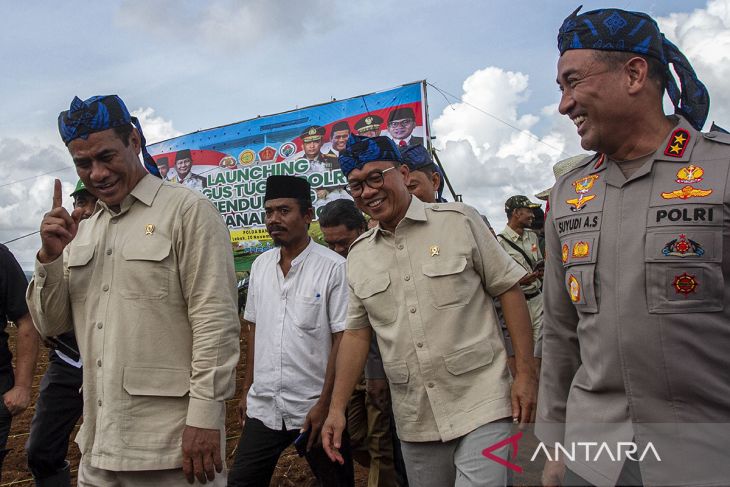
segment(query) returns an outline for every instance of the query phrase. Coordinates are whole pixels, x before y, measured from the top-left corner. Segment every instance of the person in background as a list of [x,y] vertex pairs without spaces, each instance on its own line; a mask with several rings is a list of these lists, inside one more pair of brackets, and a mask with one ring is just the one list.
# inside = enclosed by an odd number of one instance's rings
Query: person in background
[[509,198],[505,203],[505,211],[508,221],[501,233],[496,236],[502,247],[527,273],[520,281],[520,286],[527,301],[532,326],[533,340],[535,344],[534,355],[536,359],[537,370],[539,375],[539,366],[542,353],[542,335],[543,315],[542,278],[544,271],[544,264],[543,255],[540,250],[538,236],[531,228],[535,218],[533,211],[541,206],[532,202],[524,195],[516,195]]
[[308,228],[313,218],[310,186],[306,179],[293,176],[269,176],[266,181],[265,203],[266,227],[276,247],[260,255],[254,262],[251,271],[243,323],[248,327],[247,364],[242,395],[239,405],[239,418],[243,427],[229,479],[229,486],[268,486],[280,455],[293,442],[300,455],[304,456],[321,485],[329,487],[348,487],[354,485],[354,472],[348,444],[344,448],[346,461],[341,465],[330,462],[319,443],[319,434],[328,410],[334,381],[334,366],[345,324],[347,300],[345,258],[316,243],[308,236]]
[[[347,429],[350,436],[354,458],[365,467],[369,467],[368,480],[368,487],[385,487],[394,486],[396,481],[393,454],[393,440],[391,418],[391,408],[384,371],[374,371],[366,365],[363,376],[356,386],[347,408]],[[363,215],[352,200],[343,199],[329,203],[324,207],[319,219],[320,226],[325,240],[329,248],[346,258],[351,244],[363,233],[367,230],[367,224]],[[377,344],[374,337],[371,345],[377,354]],[[365,451],[364,459],[358,450]]]
[[[2,397],[0,404],[0,478],[2,474],[2,464],[8,452],[6,446],[13,416],[20,414],[30,405],[32,383],[36,365],[39,346],[39,336],[35,328],[24,297],[27,281],[24,273],[12,253],[4,245],[0,244],[0,393]],[[8,334],[6,330],[9,321],[14,323],[17,328],[16,351],[16,366],[12,366],[12,354],[8,346]]]
[[[42,379],[26,446],[28,465],[37,487],[62,487],[71,486],[69,463],[66,459],[70,436],[82,413],[83,399],[81,392],[82,382],[82,363],[75,334],[71,331],[54,337],[46,337],[45,342],[50,346],[49,355],[49,365]],[[74,192],[70,195],[73,199],[73,208],[81,210],[80,220],[85,220],[94,213],[97,200],[85,187],[82,180],[78,180]]]

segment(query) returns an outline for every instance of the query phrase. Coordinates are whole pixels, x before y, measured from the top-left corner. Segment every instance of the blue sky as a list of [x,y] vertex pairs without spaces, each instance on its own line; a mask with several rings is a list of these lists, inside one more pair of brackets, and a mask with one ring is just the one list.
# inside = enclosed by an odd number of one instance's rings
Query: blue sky
[[[471,80],[472,99],[488,105],[479,107],[527,131],[538,146],[523,140],[526,136],[453,99],[453,109],[436,90],[429,90],[430,115],[448,172],[466,199],[501,225],[500,206],[508,192],[534,192],[552,184],[550,167],[557,159],[580,151],[574,129],[559,121],[549,107],[559,101],[555,81],[556,30],[577,5],[577,1],[455,1],[347,2],[312,0],[308,2],[212,0],[208,2],[161,0],[121,0],[98,2],[18,2],[6,9],[0,58],[5,69],[0,98],[4,116],[0,118],[0,160],[8,182],[33,178],[13,185],[0,186],[0,242],[37,229],[55,174],[70,188],[76,179],[72,169],[36,178],[41,173],[72,164],[56,133],[56,116],[76,96],[118,93],[132,110],[146,109],[150,140],[263,115],[383,89],[423,78],[458,97],[468,95],[464,81]],[[723,8],[730,11],[728,0],[651,2],[624,0],[611,4],[584,0],[584,10],[608,6],[640,10],[665,19],[678,36],[689,36],[681,27],[686,24],[698,32],[727,32],[728,14],[716,13]],[[480,187],[470,183],[472,171],[501,171],[516,156],[523,172],[503,171],[512,178],[485,179]],[[9,246],[28,267],[39,240],[30,238]],[[721,81],[724,73],[710,72]]]

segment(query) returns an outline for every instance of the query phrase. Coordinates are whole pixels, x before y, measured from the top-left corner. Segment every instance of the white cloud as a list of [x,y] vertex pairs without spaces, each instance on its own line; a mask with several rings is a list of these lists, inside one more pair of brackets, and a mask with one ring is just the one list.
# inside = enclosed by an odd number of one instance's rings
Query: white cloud
[[[28,142],[10,138],[0,139],[0,167],[7,168],[0,186],[0,243],[37,231],[44,214],[50,209],[53,192],[53,182],[55,178],[61,179],[63,184],[64,206],[71,208],[71,201],[68,195],[72,192],[76,179],[76,175],[70,162],[70,158],[65,150],[55,145],[44,145],[38,142]],[[6,244],[24,268],[30,269],[35,255],[40,246],[40,241],[37,234]]]
[[[519,108],[530,100],[529,79],[527,75],[492,66],[475,72],[464,81],[461,102],[445,108],[432,123],[439,155],[457,192],[462,193],[465,201],[487,215],[498,231],[506,221],[502,204],[512,194],[524,194],[530,197],[553,184],[552,165],[560,159],[583,153],[573,123],[557,112],[557,101],[532,113],[522,113]],[[661,29],[686,55],[709,90],[712,104],[707,129],[711,120],[730,129],[730,95],[726,80],[730,79],[730,0],[710,0],[705,8],[688,13],[676,13],[657,20]]]
[[710,0],[705,9],[697,9],[690,13],[677,13],[658,19],[661,30],[685,55],[690,61],[700,79],[707,87],[710,93],[711,107],[708,123],[704,129],[709,129],[709,123],[713,120],[725,128],[730,128],[730,92],[727,88],[727,81],[730,77],[730,0]]
[[[50,209],[53,192],[53,186],[55,178],[62,179],[63,205],[70,210],[73,204],[70,195],[77,181],[77,176],[66,148],[61,145],[44,144],[37,141],[27,141],[14,138],[2,138],[0,142],[0,167],[7,168],[3,179],[0,183],[0,243],[37,231],[44,214]],[[148,107],[135,110],[131,113],[139,119],[148,143],[166,139],[182,134],[173,127],[173,123],[155,114],[154,108]],[[35,234],[8,244],[8,247],[25,269],[31,269],[35,254],[40,247],[40,238]]]
[[[504,202],[510,195],[523,194],[534,199],[533,195],[551,185],[553,181],[551,167],[556,161],[580,151],[574,125],[569,121],[562,121],[555,104],[543,108],[536,114],[520,112],[520,106],[529,100],[529,77],[523,73],[506,71],[497,67],[488,67],[474,73],[465,80],[460,102],[446,108],[432,123],[440,158],[457,191],[463,194],[465,202],[474,206],[487,216],[499,232],[505,222]],[[535,128],[538,124],[544,128],[539,135]]]
[[291,2],[283,0],[248,0],[244,2],[233,0],[216,0],[205,2],[166,0],[151,2],[144,0],[124,0],[119,7],[117,18],[122,25],[135,30],[142,28],[154,36],[172,40],[193,40],[205,46],[224,50],[219,52],[240,52],[251,49],[269,41],[283,40],[288,43],[310,34],[322,33],[326,27],[334,25],[333,15],[337,10],[324,0],[311,0],[307,2]]
[[148,145],[157,142],[182,135],[182,133],[174,128],[172,122],[164,119],[160,116],[156,116],[153,108],[148,107],[135,109],[130,113],[139,119],[142,128]]

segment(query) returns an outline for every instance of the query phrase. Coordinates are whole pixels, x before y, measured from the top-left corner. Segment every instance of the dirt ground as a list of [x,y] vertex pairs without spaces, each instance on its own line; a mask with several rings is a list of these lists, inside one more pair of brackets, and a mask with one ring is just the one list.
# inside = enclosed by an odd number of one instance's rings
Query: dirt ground
[[[34,406],[40,380],[48,364],[48,351],[42,347],[33,384],[33,403],[24,413],[14,418],[7,447],[11,450],[4,462],[0,487],[13,486],[33,486],[31,475],[27,468],[24,446],[28,437],[30,424],[34,411]],[[315,485],[312,475],[304,459],[298,457],[293,448],[288,448],[278,461],[271,487],[309,487]],[[226,461],[231,465],[241,430],[238,421],[235,408],[238,399],[233,399],[227,402],[227,438]],[[536,467],[515,475],[514,486],[539,486],[540,475]],[[525,465],[537,442],[529,433],[520,444],[520,448],[516,462],[519,465]],[[245,367],[245,340],[241,338],[241,355],[236,374],[236,398],[239,398]],[[67,459],[70,461],[74,483],[80,455],[76,444],[72,440]],[[367,487],[367,469],[356,464],[356,487]],[[8,327],[11,351],[14,351],[15,335],[15,327]]]

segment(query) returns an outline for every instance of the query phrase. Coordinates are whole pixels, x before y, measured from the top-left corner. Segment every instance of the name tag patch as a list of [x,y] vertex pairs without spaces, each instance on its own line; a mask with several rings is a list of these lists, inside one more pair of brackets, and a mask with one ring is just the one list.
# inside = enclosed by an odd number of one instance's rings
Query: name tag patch
[[567,234],[581,231],[596,230],[600,228],[600,216],[598,213],[593,215],[579,216],[564,218],[557,221],[557,227],[559,235]]
[[715,207],[710,206],[678,206],[672,207],[653,208],[654,217],[653,219],[655,224],[668,224],[680,222],[683,223],[714,223],[716,218],[722,215],[716,215]]

